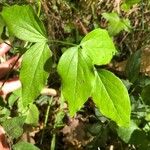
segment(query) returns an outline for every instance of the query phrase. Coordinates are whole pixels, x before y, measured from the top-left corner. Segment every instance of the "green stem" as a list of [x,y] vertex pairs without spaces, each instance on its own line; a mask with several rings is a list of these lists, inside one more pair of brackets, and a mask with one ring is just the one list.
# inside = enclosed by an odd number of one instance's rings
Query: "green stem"
[[56,40],[49,40],[50,43],[59,43],[65,45],[77,46],[77,44],[75,44],[67,42]]
[[51,141],[51,145],[50,150],[55,150],[56,137],[56,134],[54,133]]
[[46,113],[44,122],[44,126],[41,139],[40,144],[42,144],[45,131],[45,128],[48,121],[49,111],[50,113],[50,108],[52,103],[53,97],[51,97],[49,102],[48,100],[48,105]]
[[37,16],[39,17],[40,16],[41,8],[41,0],[38,0],[38,11]]
[[[60,105],[59,112],[57,112],[55,119],[54,129],[57,129],[58,128],[57,123],[57,119],[59,116],[59,114],[62,110],[63,112],[64,104],[64,100],[62,95],[61,93],[61,97],[60,95],[61,99]],[[55,150],[56,140],[56,133],[54,130],[51,142],[50,150]]]

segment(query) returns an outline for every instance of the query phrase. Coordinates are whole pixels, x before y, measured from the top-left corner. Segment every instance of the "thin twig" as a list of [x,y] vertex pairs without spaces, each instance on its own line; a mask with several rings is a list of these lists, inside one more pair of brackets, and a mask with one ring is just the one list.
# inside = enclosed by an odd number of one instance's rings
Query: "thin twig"
[[14,68],[20,58],[21,58],[22,54],[20,54],[14,63],[11,67],[6,76],[0,88],[1,91],[3,87],[6,82],[7,81],[10,74]]

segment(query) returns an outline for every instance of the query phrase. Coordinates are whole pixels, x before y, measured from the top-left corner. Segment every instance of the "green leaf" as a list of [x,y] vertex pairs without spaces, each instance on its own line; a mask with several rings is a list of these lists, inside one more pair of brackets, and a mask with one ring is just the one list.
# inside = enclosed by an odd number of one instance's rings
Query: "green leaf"
[[35,104],[31,104],[30,103],[29,108],[27,111],[25,115],[27,116],[25,123],[29,124],[36,125],[38,124],[39,116],[39,112],[37,106]]
[[2,108],[0,105],[0,123],[5,121],[10,115],[10,110],[5,107]]
[[46,32],[44,27],[42,23],[38,18],[35,13],[31,6],[27,5],[21,5],[23,6],[16,5],[15,5],[8,7],[4,7],[2,13],[1,13],[4,20],[9,29],[10,33],[12,33],[18,38],[26,41],[33,42],[42,42],[47,40],[46,37]]
[[121,8],[125,11],[129,11],[133,5],[137,4],[142,0],[126,0],[122,3]]
[[127,89],[127,90],[131,90],[130,89],[133,84],[127,80],[125,79],[121,79],[121,80]]
[[85,51],[89,57],[90,57],[93,62],[93,64],[100,65],[108,64],[111,60],[113,56],[116,52],[116,50],[113,43],[111,38],[109,36],[107,31],[103,29],[97,28],[99,29],[96,29],[86,35],[81,42],[80,46],[84,49],[82,50]]
[[12,139],[16,139],[20,137],[22,135],[23,131],[23,127],[26,117],[24,116],[19,116],[21,117],[16,117],[6,120],[4,120],[6,121],[2,123],[2,125],[4,128],[6,132]]
[[48,70],[50,67],[49,59],[51,55],[50,52],[50,50],[47,44],[45,43],[37,43],[30,47],[26,52],[23,57],[22,66],[21,64],[20,78],[22,85],[22,102],[24,107],[25,107],[30,103],[32,103],[35,98],[39,95],[41,91],[44,87],[49,74],[48,71]]
[[127,62],[126,69],[125,68],[127,76],[130,82],[132,82],[132,83],[136,81],[138,78],[140,70],[141,60],[141,50],[136,51],[134,54],[131,55]]
[[117,130],[118,135],[124,142],[128,143],[130,139],[132,134],[134,131],[139,129],[136,123],[132,120],[130,123],[130,126],[127,128],[123,127],[119,127]]
[[141,0],[125,0],[125,3],[131,6],[139,3]]
[[65,113],[64,111],[59,111],[56,116],[55,119],[54,128],[59,128],[63,126],[64,126],[63,117],[64,119]]
[[91,136],[97,136],[101,134],[99,133],[102,133],[103,128],[101,124],[100,123],[100,122],[97,123],[89,124],[87,127],[88,132],[91,134],[93,135]]
[[77,47],[73,47],[64,52],[64,53],[60,59],[58,66],[58,72],[60,75],[62,79],[62,93],[64,97],[67,101],[68,103],[71,116],[73,116],[83,105],[91,94],[91,91],[94,79],[94,73],[92,64],[92,60],[90,58],[81,48]]
[[30,143],[29,143],[22,141],[20,142],[16,143],[18,144],[13,145],[13,150],[41,150],[39,148]]
[[139,148],[137,149],[139,150],[149,150],[150,148],[150,141],[148,136],[147,133],[142,130],[135,130],[132,135],[130,140],[129,143],[134,145]]
[[130,101],[127,90],[124,85],[119,78],[118,78],[112,73],[108,71],[102,69],[102,70],[95,71],[95,85],[93,86],[93,90],[92,94],[93,100],[96,104],[97,108],[98,107],[102,114],[116,122],[119,126],[125,126],[125,127],[129,126],[130,120],[130,116],[131,110],[130,105]]
[[12,92],[10,96],[9,96],[7,101],[8,101],[9,108],[12,109],[12,108],[15,103],[19,98],[21,95],[21,88],[18,89]]
[[142,91],[141,96],[145,104],[150,105],[150,84],[146,86],[145,86],[143,90]]
[[36,105],[32,103],[28,106],[26,107],[25,108],[22,104],[22,102],[20,99],[18,102],[18,110],[19,114],[26,116],[25,124],[26,122],[26,124],[30,124],[36,126],[38,124],[39,118],[39,111]]
[[109,22],[108,29],[110,35],[113,36],[117,35],[119,33],[123,30],[128,31],[126,32],[130,32],[131,27],[130,22],[128,19],[121,19],[118,15],[117,13],[103,13],[102,16]]

